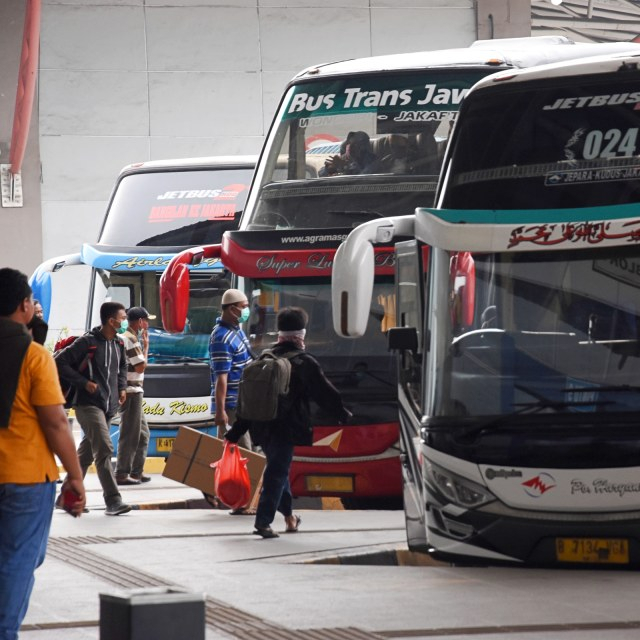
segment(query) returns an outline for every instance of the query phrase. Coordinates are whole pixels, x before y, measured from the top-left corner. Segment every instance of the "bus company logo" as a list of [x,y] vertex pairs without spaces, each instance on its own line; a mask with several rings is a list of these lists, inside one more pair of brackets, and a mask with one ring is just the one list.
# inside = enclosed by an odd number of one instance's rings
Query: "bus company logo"
[[169,415],[186,415],[193,414],[208,413],[210,409],[208,403],[193,404],[180,400],[175,400],[169,403]]
[[522,483],[521,483],[524,488],[526,494],[531,497],[538,498],[548,491],[556,487],[556,481],[551,475],[543,471],[536,476]]
[[499,478],[507,479],[516,477],[521,478],[523,474],[521,471],[514,469],[498,468],[500,469],[486,468],[485,475],[488,480],[493,480]]
[[[393,118],[394,121],[399,122],[431,122],[433,121],[440,122],[448,120],[455,120],[458,112],[450,111],[401,111],[399,115]],[[382,119],[380,115],[377,119]]]
[[230,199],[235,201],[240,193],[247,189],[247,185],[241,184],[232,184],[224,187],[216,197],[216,199]]
[[280,259],[275,256],[266,256],[258,259],[256,263],[256,268],[261,272],[272,271],[278,274],[284,271],[293,271],[299,269],[301,266],[301,262],[297,260],[292,260]]
[[307,268],[315,270],[330,270],[333,263],[332,254],[322,253],[315,253],[308,257],[307,264]]
[[374,260],[375,264],[375,267],[395,267],[395,255],[392,251],[387,253],[377,253]]
[[216,198],[222,193],[223,189],[195,189],[193,190],[168,191],[158,195],[156,200],[172,200],[195,199]]
[[559,98],[554,103],[542,106],[542,109],[546,111],[556,110],[577,109],[594,107],[613,106],[625,104],[636,104],[640,102],[640,92],[610,94],[565,98]]
[[640,493],[640,482],[616,482],[606,478],[598,478],[591,481],[590,483],[578,478],[571,479],[571,495],[600,494],[615,495],[622,499],[629,494],[636,494]]
[[140,258],[142,257],[134,256],[123,260],[119,260],[113,263],[111,268],[115,270],[124,268],[131,269],[145,267],[166,267],[170,260],[170,258],[162,257]]
[[507,247],[508,249],[527,243],[539,246],[552,246],[567,243],[582,243],[594,245],[609,241],[615,241],[626,240],[636,243],[640,241],[640,220],[633,220],[624,223],[620,226],[614,225],[610,221],[552,224],[538,224],[527,227],[523,226],[514,228],[511,232]]

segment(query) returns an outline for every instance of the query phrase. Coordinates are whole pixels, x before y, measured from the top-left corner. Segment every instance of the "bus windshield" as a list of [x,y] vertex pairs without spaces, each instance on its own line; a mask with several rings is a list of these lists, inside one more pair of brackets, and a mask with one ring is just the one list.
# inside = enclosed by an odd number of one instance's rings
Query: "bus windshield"
[[186,362],[199,362],[208,363],[209,357],[208,347],[210,335],[220,309],[222,293],[230,286],[225,272],[191,273],[191,280],[189,306],[185,328],[182,333],[168,333],[162,326],[158,294],[160,273],[152,271],[143,271],[122,273],[103,270],[95,270],[95,278],[93,287],[92,326],[100,325],[99,311],[101,304],[108,300],[122,303],[127,309],[133,306],[143,305],[154,318],[149,321],[149,364],[166,364]]
[[374,304],[371,309],[367,331],[364,337],[358,340],[338,338],[333,331],[331,316],[331,284],[327,278],[300,279],[247,279],[246,290],[251,291],[250,302],[251,311],[248,328],[253,348],[259,352],[261,348],[267,348],[277,341],[276,316],[281,308],[289,306],[303,307],[309,315],[305,345],[308,352],[319,360],[327,376],[342,389],[355,390],[364,395],[373,392],[387,396],[394,396],[396,390],[394,362],[387,355],[385,334],[388,328],[395,325],[395,301],[393,282],[391,277],[381,279],[374,287]]
[[[615,247],[610,249],[479,254],[457,253],[434,249],[436,287],[444,293],[432,325],[445,333],[436,340],[431,368],[438,370],[434,415],[442,417],[548,414],[632,414],[640,409],[640,248]],[[454,274],[452,266],[465,262],[464,276],[459,268]]]
[[118,182],[99,241],[100,244],[123,247],[144,246],[188,246],[219,243],[224,232],[237,227],[239,217],[243,209],[254,169],[244,168],[184,170],[133,173],[125,176]]
[[464,115],[454,135],[451,164],[441,207],[467,209],[530,209],[573,208],[638,202],[640,198],[640,137],[640,94],[637,90],[637,78],[614,73],[595,76],[579,76],[543,82],[532,82],[479,89],[463,108]]
[[492,69],[431,69],[391,74],[368,74],[300,82],[290,87],[285,96],[266,146],[267,154],[259,170],[256,201],[250,204],[242,228],[252,230],[282,228],[351,228],[374,218],[404,214],[433,201],[445,146],[462,99],[472,85]]

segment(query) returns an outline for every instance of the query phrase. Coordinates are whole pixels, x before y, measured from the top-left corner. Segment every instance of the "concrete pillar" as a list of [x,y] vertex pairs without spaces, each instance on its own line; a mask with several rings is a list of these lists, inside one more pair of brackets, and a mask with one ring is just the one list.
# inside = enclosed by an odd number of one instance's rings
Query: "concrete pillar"
[[531,0],[477,0],[477,39],[488,39],[522,37],[531,36]]
[[[38,100],[36,95],[25,156],[21,171],[23,190],[24,207],[18,208],[4,208],[0,205],[0,238],[2,238],[2,257],[0,261],[0,267],[7,266],[19,269],[29,275],[42,260],[42,236],[38,113]],[[25,10],[25,0],[0,0],[0,164],[8,164],[20,61]]]

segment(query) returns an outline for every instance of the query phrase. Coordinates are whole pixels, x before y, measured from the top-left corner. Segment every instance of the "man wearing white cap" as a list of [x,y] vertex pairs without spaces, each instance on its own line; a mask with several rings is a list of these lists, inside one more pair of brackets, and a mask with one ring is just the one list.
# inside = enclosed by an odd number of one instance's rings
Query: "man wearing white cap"
[[143,390],[144,372],[147,364],[149,347],[148,336],[149,320],[157,318],[142,307],[131,307],[127,312],[127,327],[125,332],[120,336],[124,344],[127,364],[127,377],[126,400],[120,409],[120,428],[115,477],[118,485],[135,485],[150,481],[151,477],[143,473],[144,465],[146,460],[150,433],[143,411]]
[[[253,358],[248,339],[239,325],[248,320],[250,312],[248,299],[242,291],[235,289],[229,289],[223,293],[221,302],[222,314],[217,319],[210,338],[209,349],[211,373],[211,389],[212,401],[211,408],[218,430],[218,437],[223,438],[227,430],[235,422],[239,385],[243,369]],[[247,437],[239,441],[240,446],[251,449],[251,440]]]

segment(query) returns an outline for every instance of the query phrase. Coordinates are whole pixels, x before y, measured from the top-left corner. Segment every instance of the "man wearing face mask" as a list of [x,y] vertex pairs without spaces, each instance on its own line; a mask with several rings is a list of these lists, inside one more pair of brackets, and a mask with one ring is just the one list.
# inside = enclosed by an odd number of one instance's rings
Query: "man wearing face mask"
[[131,506],[123,503],[116,481],[112,463],[113,447],[109,432],[112,419],[126,399],[127,377],[127,365],[123,341],[117,336],[127,330],[128,323],[124,306],[116,302],[104,302],[100,309],[101,325],[75,340],[72,344],[58,354],[56,359],[60,376],[71,383],[77,389],[76,416],[85,434],[77,450],[83,475],[94,461],[106,506],[105,514],[113,516],[131,511]]
[[[209,349],[211,373],[211,389],[212,401],[211,408],[218,430],[218,437],[223,439],[226,432],[235,421],[239,385],[243,368],[253,359],[248,339],[239,325],[248,320],[250,312],[248,299],[242,291],[235,289],[229,289],[223,294],[221,303],[222,315],[217,319],[210,338]],[[240,446],[248,449],[252,446],[247,433],[239,442]]]
[[128,327],[121,337],[124,344],[127,363],[127,379],[126,400],[120,409],[120,423],[116,470],[116,481],[118,485],[136,485],[150,481],[151,477],[143,473],[150,435],[148,426],[143,411],[143,389],[144,371],[147,365],[149,344],[148,337],[149,320],[155,319],[156,315],[150,315],[144,307],[131,307],[127,312]]

